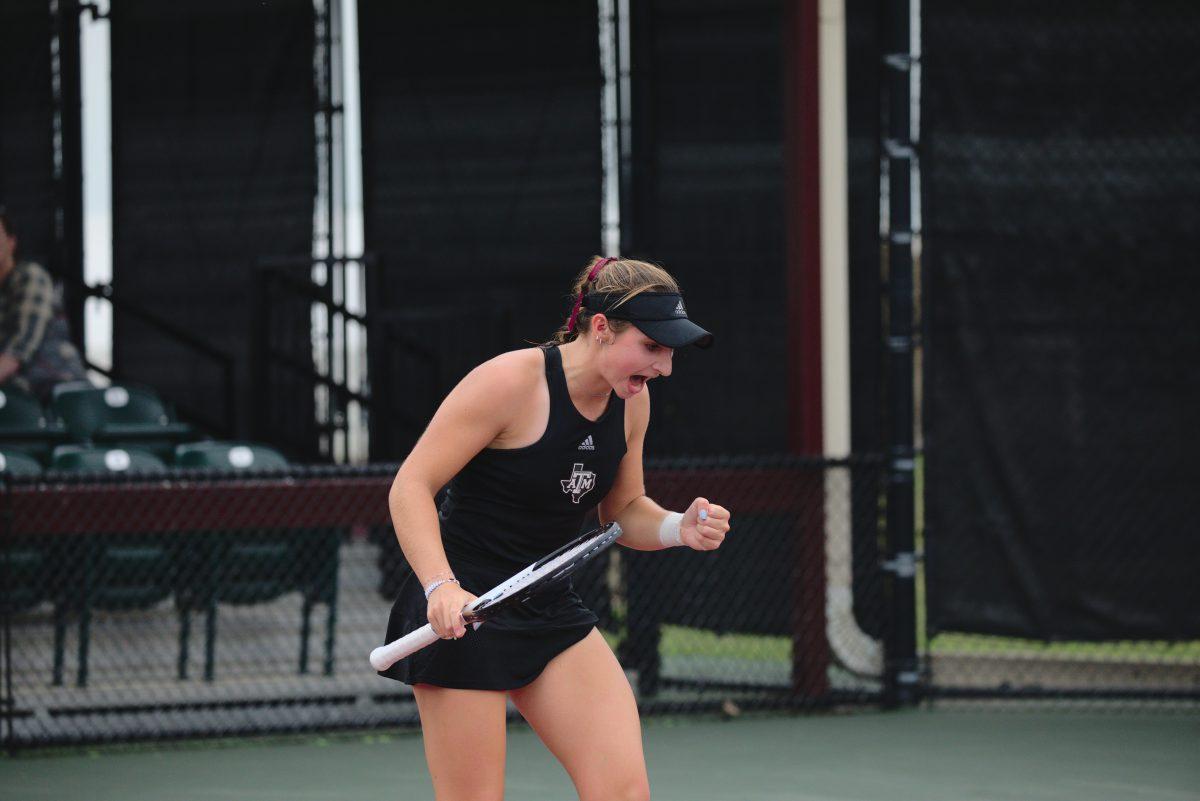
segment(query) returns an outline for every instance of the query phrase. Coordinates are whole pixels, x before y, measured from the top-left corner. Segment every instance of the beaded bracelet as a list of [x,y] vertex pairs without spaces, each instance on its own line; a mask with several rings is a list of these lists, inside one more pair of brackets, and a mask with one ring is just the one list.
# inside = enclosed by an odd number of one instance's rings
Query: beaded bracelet
[[457,579],[453,577],[443,578],[432,581],[424,588],[425,599],[428,601],[433,591],[445,583],[460,583]]

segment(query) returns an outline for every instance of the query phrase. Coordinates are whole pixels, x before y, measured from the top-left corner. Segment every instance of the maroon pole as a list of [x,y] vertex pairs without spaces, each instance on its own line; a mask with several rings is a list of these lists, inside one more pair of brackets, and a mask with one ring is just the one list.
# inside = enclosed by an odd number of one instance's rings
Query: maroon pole
[[[786,8],[785,55],[785,154],[787,169],[786,215],[787,239],[788,391],[789,395],[788,446],[793,453],[818,456],[823,454],[822,417],[820,270],[820,196],[818,0],[790,0]],[[831,656],[825,630],[825,595],[823,470],[805,471],[802,488],[806,511],[796,519],[797,550],[793,586],[793,687],[796,694],[815,699],[828,693],[827,667]]]

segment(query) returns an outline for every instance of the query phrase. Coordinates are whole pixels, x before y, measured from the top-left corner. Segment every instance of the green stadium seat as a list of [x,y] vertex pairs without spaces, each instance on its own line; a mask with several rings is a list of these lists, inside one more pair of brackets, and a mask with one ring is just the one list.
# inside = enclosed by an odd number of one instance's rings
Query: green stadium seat
[[170,460],[176,443],[196,437],[192,426],[176,421],[157,394],[152,389],[126,384],[115,384],[106,388],[78,385],[56,388],[52,395],[51,407],[74,439],[81,442],[147,450],[164,461]]
[[14,386],[2,386],[0,390],[0,431],[21,430],[39,430],[47,425],[46,416],[38,399],[29,392]]
[[[206,532],[189,538],[177,598],[183,616],[179,678],[187,679],[191,611],[205,612],[204,680],[214,679],[217,614],[219,604],[247,605],[268,602],[298,590],[303,600],[300,640],[299,673],[307,673],[312,610],[318,602],[327,605],[324,673],[332,672],[340,534],[337,530],[292,529]],[[230,442],[203,442],[180,445],[176,450],[176,466],[245,472],[281,470],[289,465],[284,455],[264,445]]]
[[[68,567],[70,592],[64,598],[68,609],[79,614],[79,642],[77,684],[82,687],[87,685],[92,611],[96,609],[122,611],[148,608],[170,597],[175,588],[175,572],[177,568],[178,537],[172,533],[131,534],[83,535],[68,547],[73,557]],[[165,464],[150,453],[116,448],[89,448],[78,446],[61,446],[55,450],[51,468],[63,472],[152,474],[166,472]],[[55,682],[61,685],[61,671],[56,671]]]
[[[61,681],[65,643],[66,615],[62,595],[66,585],[62,571],[62,556],[59,538],[54,537],[17,536],[8,540],[0,555],[0,577],[0,611],[9,615],[27,611],[46,601],[54,602],[54,675]],[[0,473],[11,476],[36,476],[42,473],[41,465],[29,455],[19,450],[0,449]]]
[[68,433],[59,423],[50,419],[36,397],[24,390],[13,386],[0,387],[0,448],[21,451],[45,464],[53,447],[69,440]]
[[14,615],[34,608],[46,601],[52,602],[54,607],[53,678],[55,684],[62,685],[68,605],[65,595],[69,584],[65,571],[65,562],[61,539],[54,536],[43,537],[21,536],[10,540],[0,557],[4,579],[0,594],[0,611],[5,615]]
[[5,473],[14,476],[36,476],[42,474],[42,466],[38,461],[27,453],[20,450],[0,447],[0,473]]
[[52,386],[51,397],[52,400],[61,394],[94,387],[92,383],[85,379],[60,382]]
[[52,576],[48,575],[49,549],[30,539],[23,538],[18,542],[12,542],[3,550],[5,586],[0,593],[0,608],[11,614],[33,608],[50,596]]
[[287,459],[279,452],[267,446],[253,443],[216,441],[203,441],[178,445],[175,449],[174,462],[176,466],[184,468],[202,468],[216,470],[259,471],[285,470],[289,464]]
[[166,470],[166,464],[151,452],[137,449],[98,447],[75,445],[62,445],[54,448],[49,469],[67,472],[116,473],[160,473]]
[[181,649],[178,673],[181,680],[188,676],[188,646],[191,612],[198,611],[205,613],[204,679],[211,682],[215,676],[217,615],[219,604],[246,605],[270,602],[292,592],[300,592],[303,602],[300,632],[299,673],[307,673],[312,610],[317,603],[324,603],[327,610],[324,671],[329,676],[333,671],[334,632],[336,624],[338,551],[341,535],[335,530],[289,530],[211,531],[189,538],[188,554],[181,562],[179,587],[176,597],[182,614]]

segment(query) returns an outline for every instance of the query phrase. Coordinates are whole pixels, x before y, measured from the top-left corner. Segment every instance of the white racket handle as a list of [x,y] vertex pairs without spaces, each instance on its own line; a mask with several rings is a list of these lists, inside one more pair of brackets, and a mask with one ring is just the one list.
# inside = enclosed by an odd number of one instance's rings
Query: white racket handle
[[438,641],[439,638],[430,623],[404,636],[385,645],[375,648],[370,655],[370,663],[378,671],[387,670],[396,662]]

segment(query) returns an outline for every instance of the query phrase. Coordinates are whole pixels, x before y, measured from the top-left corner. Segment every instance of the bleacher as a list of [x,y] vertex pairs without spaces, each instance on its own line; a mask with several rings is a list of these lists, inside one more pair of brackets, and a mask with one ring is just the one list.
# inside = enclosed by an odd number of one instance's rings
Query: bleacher
[[[191,471],[211,476],[275,476],[292,466],[281,452],[261,443],[220,441],[205,438],[192,426],[177,420],[172,409],[150,387],[118,383],[102,389],[82,382],[56,386],[48,406],[20,388],[0,387],[0,471],[7,480],[25,482],[21,489],[63,499],[90,483],[120,478],[124,483],[111,488],[128,498],[128,531],[122,531],[119,519],[107,521],[101,531],[85,531],[86,524],[55,535],[50,520],[36,518],[15,526],[11,514],[5,552],[5,590],[0,601],[9,615],[30,610],[46,602],[53,607],[53,686],[64,685],[68,624],[78,626],[75,686],[88,686],[93,617],[97,612],[149,610],[172,598],[179,622],[177,676],[188,679],[192,614],[199,613],[204,619],[203,677],[211,682],[216,675],[217,625],[219,606],[266,603],[296,591],[303,600],[298,672],[307,672],[311,613],[318,602],[327,606],[324,672],[332,674],[340,530],[332,528],[195,529],[177,519],[147,520],[137,512],[139,481],[178,479]],[[81,522],[101,513],[93,504],[77,504],[65,514]]]
[[[192,426],[178,421],[169,406],[150,388],[131,384],[116,384],[100,389],[86,382],[71,382],[55,386],[49,405],[43,406],[35,396],[13,385],[0,387],[0,452],[26,454],[48,470],[113,472],[162,469],[173,463],[175,446],[202,438]],[[119,455],[126,452],[128,459]]]

